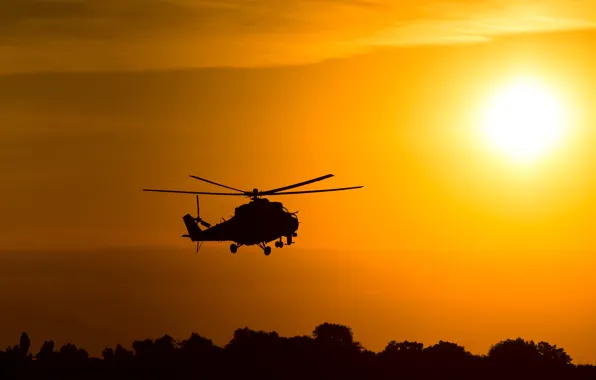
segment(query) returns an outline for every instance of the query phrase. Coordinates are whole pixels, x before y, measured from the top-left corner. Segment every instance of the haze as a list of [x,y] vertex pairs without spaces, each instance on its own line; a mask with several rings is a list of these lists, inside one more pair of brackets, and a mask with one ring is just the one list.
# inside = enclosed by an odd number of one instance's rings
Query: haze
[[[0,4],[0,160],[3,181],[0,190],[0,300],[9,310],[0,317],[0,344],[10,344],[25,330],[35,343],[54,338],[57,343],[72,341],[97,355],[103,347],[166,334],[182,338],[196,331],[224,345],[238,326],[277,331],[282,335],[309,334],[314,325],[325,321],[349,324],[364,347],[380,351],[389,340],[455,341],[473,352],[487,352],[489,345],[507,337],[543,340],[562,346],[578,363],[596,362],[594,247],[592,236],[595,185],[591,169],[595,163],[592,100],[596,77],[593,73],[596,7],[587,1],[500,2],[421,1],[415,6],[400,2],[331,1],[243,2],[211,1],[160,2],[34,1],[5,1]],[[290,211],[299,210],[300,227],[295,245],[264,256],[258,247],[243,247],[233,256],[225,244],[204,244],[198,256],[184,234],[183,214],[194,211],[193,196],[142,193],[141,188],[174,188],[209,191],[214,189],[187,176],[191,174],[245,189],[282,186],[329,173],[336,176],[314,187],[366,186],[354,192],[279,197]],[[528,167],[517,165],[492,152],[477,136],[477,118],[497,89],[521,76],[534,77],[554,90],[573,116],[569,136],[556,152]],[[230,217],[242,199],[201,197],[202,218],[213,223]]]

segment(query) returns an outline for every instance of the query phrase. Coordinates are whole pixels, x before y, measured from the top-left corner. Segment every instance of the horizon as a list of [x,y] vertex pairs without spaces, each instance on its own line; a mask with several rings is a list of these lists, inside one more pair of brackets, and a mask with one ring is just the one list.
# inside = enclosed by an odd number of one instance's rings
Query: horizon
[[[35,353],[45,340],[53,340],[58,345],[71,343],[87,350],[92,357],[101,357],[102,349],[120,344],[130,350],[133,340],[154,339],[168,334],[177,340],[186,339],[193,332],[212,340],[216,346],[225,347],[236,329],[247,327],[255,331],[276,332],[282,337],[310,336],[315,326],[323,322],[343,324],[352,328],[355,339],[367,349],[377,353],[382,351],[390,341],[417,341],[427,347],[442,341],[456,343],[475,355],[485,355],[492,345],[500,341],[519,338],[535,342],[544,341],[562,348],[572,357],[574,364],[596,364],[596,359],[581,354],[582,339],[570,340],[561,335],[546,331],[523,334],[524,327],[504,329],[490,333],[496,338],[491,342],[474,338],[472,334],[461,340],[461,328],[455,325],[436,326],[436,321],[446,315],[419,315],[415,309],[396,315],[390,308],[379,314],[357,308],[362,301],[378,298],[384,293],[374,286],[355,279],[356,271],[348,272],[348,279],[338,279],[325,271],[337,266],[335,260],[342,258],[346,261],[339,268],[347,268],[363,252],[355,251],[321,250],[330,254],[319,259],[319,268],[308,268],[307,264],[320,255],[295,247],[290,261],[278,258],[281,262],[267,264],[277,252],[266,258],[257,247],[231,256],[226,246],[204,245],[196,255],[192,243],[185,248],[178,247],[73,249],[68,252],[55,251],[1,252],[0,267],[3,288],[18,281],[28,298],[22,301],[5,298],[12,313],[0,317],[0,324],[13,327],[0,333],[0,344],[7,346],[15,343],[22,332],[27,332],[32,342],[31,351]],[[313,296],[312,300],[303,300],[301,304],[309,313],[300,315],[305,320],[292,328],[274,319],[262,317],[262,309],[288,317],[298,308],[283,304],[284,288],[289,296]],[[276,286],[268,290],[261,286],[258,296],[246,287],[252,280],[241,269],[253,261],[265,265],[253,274],[258,277],[277,281]],[[429,326],[435,320],[435,328],[413,333],[409,327],[419,318],[424,318]],[[332,300],[339,289],[343,289],[343,307],[336,301],[326,307],[317,302],[317,297]],[[186,305],[191,293],[195,295],[193,299],[213,308],[214,314],[207,319],[200,304]],[[45,276],[46,291],[38,294],[30,280],[38,276]],[[129,290],[118,287],[129,282],[128,276],[142,280]],[[109,326],[129,326],[132,320],[145,321],[128,331]],[[112,297],[112,305],[104,311],[94,300],[107,300]],[[301,283],[301,274],[317,281],[318,287]],[[180,257],[164,266],[160,259],[174,253]],[[208,292],[215,287],[225,300],[217,301]],[[245,306],[235,312],[230,320],[230,306],[240,302]],[[173,314],[170,318],[158,311],[163,302]],[[105,294],[105,279],[112,280],[113,290]],[[289,268],[301,268],[301,273],[289,278]],[[482,330],[488,332],[496,326],[487,321]],[[30,268],[31,255],[35,255],[36,269]],[[379,331],[375,322],[382,323],[388,332]],[[380,268],[367,270],[387,277]],[[54,275],[41,275],[43,269],[51,269]],[[192,267],[208,264],[197,273]],[[58,308],[59,304],[70,305],[70,310]],[[82,305],[81,290],[88,298]],[[58,301],[50,310],[45,304]],[[144,313],[143,308],[154,311],[149,316]],[[180,293],[173,301],[171,291]],[[38,300],[24,307],[22,302]],[[2,269],[12,268],[9,276]],[[77,288],[69,288],[68,283],[77,284]],[[48,317],[52,324],[40,321]],[[245,307],[244,315],[237,313]],[[180,320],[175,315],[186,316]]]

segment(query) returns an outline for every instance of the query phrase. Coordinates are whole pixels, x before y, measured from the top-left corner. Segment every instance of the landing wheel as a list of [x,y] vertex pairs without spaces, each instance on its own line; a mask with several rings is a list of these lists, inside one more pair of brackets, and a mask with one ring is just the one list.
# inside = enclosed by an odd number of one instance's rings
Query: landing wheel
[[284,245],[285,244],[281,241],[277,241],[275,244],[275,247],[278,248],[282,248]]
[[231,244],[230,246],[230,250],[232,254],[235,254],[237,252],[238,246],[235,244]]
[[267,256],[269,256],[271,252],[271,247],[268,246],[264,248],[264,254]]

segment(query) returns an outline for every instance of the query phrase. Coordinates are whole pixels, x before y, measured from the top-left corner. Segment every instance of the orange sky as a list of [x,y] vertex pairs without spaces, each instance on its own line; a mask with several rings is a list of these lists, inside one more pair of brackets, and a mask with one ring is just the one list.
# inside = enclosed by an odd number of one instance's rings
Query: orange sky
[[[486,352],[490,344],[513,336],[546,341],[564,347],[577,361],[594,363],[596,354],[593,240],[594,210],[593,98],[596,31],[590,31],[596,11],[590,3],[551,1],[525,8],[521,2],[420,1],[416,7],[384,2],[255,2],[197,1],[139,4],[126,0],[118,8],[99,2],[3,2],[0,6],[0,79],[0,165],[4,181],[0,189],[1,297],[15,312],[0,316],[0,345],[16,341],[22,330],[33,331],[32,339],[70,340],[97,351],[105,345],[166,333],[182,338],[196,330],[224,345],[236,327],[275,329],[282,334],[308,334],[318,322],[333,321],[349,324],[364,346],[379,351],[389,340],[456,341],[474,352]],[[225,245],[205,244],[197,257],[191,243],[179,237],[184,231],[181,216],[195,208],[192,196],[141,193],[142,187],[214,190],[187,177],[190,173],[240,188],[271,188],[334,172],[320,187],[365,185],[353,192],[280,198],[291,211],[299,210],[301,224],[296,245],[265,258],[258,248],[242,248],[234,257]],[[573,132],[557,152],[526,169],[495,155],[476,136],[479,114],[497,88],[520,76],[531,76],[551,86],[573,114]],[[241,200],[202,197],[202,218],[213,223],[229,217]]]

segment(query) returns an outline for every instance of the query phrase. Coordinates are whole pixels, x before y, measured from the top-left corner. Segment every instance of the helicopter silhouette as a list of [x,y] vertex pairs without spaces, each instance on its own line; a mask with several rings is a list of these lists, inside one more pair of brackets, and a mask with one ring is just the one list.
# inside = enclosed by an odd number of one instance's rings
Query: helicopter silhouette
[[[364,187],[358,186],[316,190],[286,191],[323,180],[334,176],[332,173],[323,176],[291,185],[265,191],[261,191],[255,188],[251,191],[241,190],[192,175],[189,177],[235,191],[235,193],[201,192],[178,190],[144,189],[142,190],[150,192],[196,194],[197,217],[187,214],[182,217],[188,233],[181,236],[197,243],[197,253],[200,243],[207,241],[231,241],[230,251],[235,254],[239,247],[257,245],[262,248],[266,256],[270,255],[271,247],[267,244],[275,240],[275,247],[281,248],[285,245],[281,238],[286,237],[286,245],[294,244],[293,237],[297,237],[297,232],[299,224],[296,214],[288,211],[281,202],[272,202],[263,196],[272,196],[328,192],[350,190]],[[250,202],[236,207],[233,217],[213,226],[201,219],[200,214],[198,195],[237,196],[242,196],[250,198]],[[201,229],[200,225],[206,228],[205,230]]]

